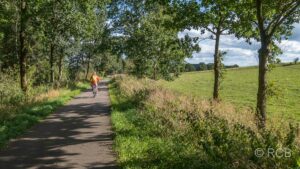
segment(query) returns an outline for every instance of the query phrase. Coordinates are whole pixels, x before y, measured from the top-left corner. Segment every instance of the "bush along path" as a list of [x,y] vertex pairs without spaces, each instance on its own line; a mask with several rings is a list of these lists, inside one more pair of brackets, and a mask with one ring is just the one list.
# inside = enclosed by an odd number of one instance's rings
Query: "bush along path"
[[11,141],[7,146],[7,147],[0,151],[0,168],[116,168],[115,156],[112,150],[112,133],[110,121],[110,105],[108,91],[106,82],[102,82],[100,86],[100,92],[94,99],[90,90],[82,93],[76,97],[65,106],[62,107],[39,124],[30,129],[27,133],[20,138]]

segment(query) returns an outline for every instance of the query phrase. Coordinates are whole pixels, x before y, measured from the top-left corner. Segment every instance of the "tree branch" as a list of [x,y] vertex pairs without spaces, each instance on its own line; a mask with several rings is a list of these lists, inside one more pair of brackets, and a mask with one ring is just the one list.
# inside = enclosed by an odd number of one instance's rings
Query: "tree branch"
[[277,23],[280,19],[288,10],[289,9],[293,6],[294,1],[292,1],[292,2],[286,5],[281,11],[282,11],[275,19],[270,22],[266,30],[268,33],[269,31],[272,27],[274,23]]
[[276,22],[271,30],[271,31],[268,36],[271,37],[272,37],[276,30],[287,18],[288,17],[295,12],[296,12],[297,8],[299,8],[300,6],[300,1],[298,1],[296,5],[295,3],[295,6],[288,11],[285,16],[279,18],[282,18]]
[[207,26],[203,27],[210,32],[215,35],[216,33],[211,29]]
[[254,24],[258,26],[259,25],[258,22],[254,21],[253,22]]

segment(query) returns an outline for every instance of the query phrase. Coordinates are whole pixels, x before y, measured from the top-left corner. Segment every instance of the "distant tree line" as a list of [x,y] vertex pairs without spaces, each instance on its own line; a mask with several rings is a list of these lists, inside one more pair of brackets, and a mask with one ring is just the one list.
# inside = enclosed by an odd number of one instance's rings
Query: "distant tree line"
[[[200,64],[196,64],[186,63],[185,66],[185,70],[183,71],[187,72],[198,71],[213,70],[214,68],[214,63],[207,63],[207,64],[203,62],[198,63]],[[224,65],[223,63],[223,68],[227,69],[230,68],[239,68],[239,65],[236,64],[232,65]]]

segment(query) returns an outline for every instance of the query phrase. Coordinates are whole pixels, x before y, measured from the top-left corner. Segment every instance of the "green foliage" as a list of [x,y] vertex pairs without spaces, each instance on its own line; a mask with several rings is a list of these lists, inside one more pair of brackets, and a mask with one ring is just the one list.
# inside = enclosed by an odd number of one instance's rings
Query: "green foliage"
[[[106,6],[109,1],[99,1],[95,0],[87,1],[63,1],[58,3],[54,0],[42,1],[26,1],[16,0],[12,1],[4,0],[0,5],[0,69],[4,72],[10,69],[17,69],[20,67],[19,62],[21,39],[20,35],[21,27],[24,35],[24,50],[26,55],[25,64],[25,73],[27,82],[34,86],[52,83],[51,85],[58,86],[65,84],[70,80],[86,71],[88,57],[91,55],[94,59],[96,52],[98,58],[102,58],[101,53],[107,51],[101,51],[105,45],[110,45],[103,43],[102,39],[103,31],[106,26],[107,13]],[[23,12],[20,4],[24,2],[26,8]],[[87,50],[86,43],[92,43]],[[93,63],[91,70],[96,66]]]
[[16,72],[12,71],[10,71],[6,73],[0,73],[0,105],[18,105],[25,100],[25,96],[22,92],[20,88],[18,83],[16,83],[16,78],[18,78],[18,76],[16,76]]
[[257,20],[257,11],[261,9],[261,16],[264,22],[262,29],[264,29],[267,36],[264,38],[270,38],[272,42],[277,41],[281,41],[282,39],[286,39],[292,34],[293,24],[299,22],[299,14],[300,6],[299,1],[295,0],[289,0],[285,1],[279,0],[268,0],[258,1],[262,3],[262,8],[257,7],[256,1],[247,0],[243,0],[240,4],[235,5],[242,5],[246,8],[237,8],[237,12],[239,20],[240,21],[236,23],[244,26],[234,27],[238,29],[235,31],[238,36],[249,38],[254,38],[259,41],[263,40],[260,34],[259,26]]
[[199,63],[199,70],[207,70],[208,69],[206,64],[204,62],[200,62],[202,63]]
[[276,97],[278,99],[286,97],[284,95],[284,91],[279,87],[278,82],[277,80],[277,82],[271,81],[269,80],[267,88],[267,92],[266,92],[268,97],[273,98],[271,97]]
[[196,71],[196,69],[194,65],[192,64],[186,63],[185,66],[185,72],[189,72]]
[[192,39],[188,37],[178,39],[178,35],[179,28],[172,27],[172,23],[174,22],[174,18],[172,14],[168,14],[168,7],[157,2],[153,3],[154,4],[143,3],[139,1],[125,1],[120,8],[119,3],[115,2],[113,10],[119,9],[114,16],[118,15],[118,20],[113,21],[116,24],[122,25],[121,29],[125,40],[124,50],[123,52],[128,60],[132,61],[133,65],[132,73],[140,77],[144,77],[146,76],[155,79],[163,78],[166,79],[171,79],[179,75],[180,71],[184,69],[184,58],[190,57],[193,51],[199,50],[198,45],[194,44]]
[[15,19],[16,15],[15,14],[16,9],[15,8],[12,1],[4,1],[0,3],[0,54],[0,69],[3,70],[4,68],[13,67],[18,63],[14,63],[17,59],[17,53],[16,48],[17,48],[15,31],[16,33]]

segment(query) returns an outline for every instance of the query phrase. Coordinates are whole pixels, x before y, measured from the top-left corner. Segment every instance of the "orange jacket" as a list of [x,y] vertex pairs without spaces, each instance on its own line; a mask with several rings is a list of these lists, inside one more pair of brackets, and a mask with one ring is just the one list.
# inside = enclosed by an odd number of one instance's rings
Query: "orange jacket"
[[100,81],[100,77],[96,75],[92,75],[90,79],[91,85],[98,85],[96,84]]

